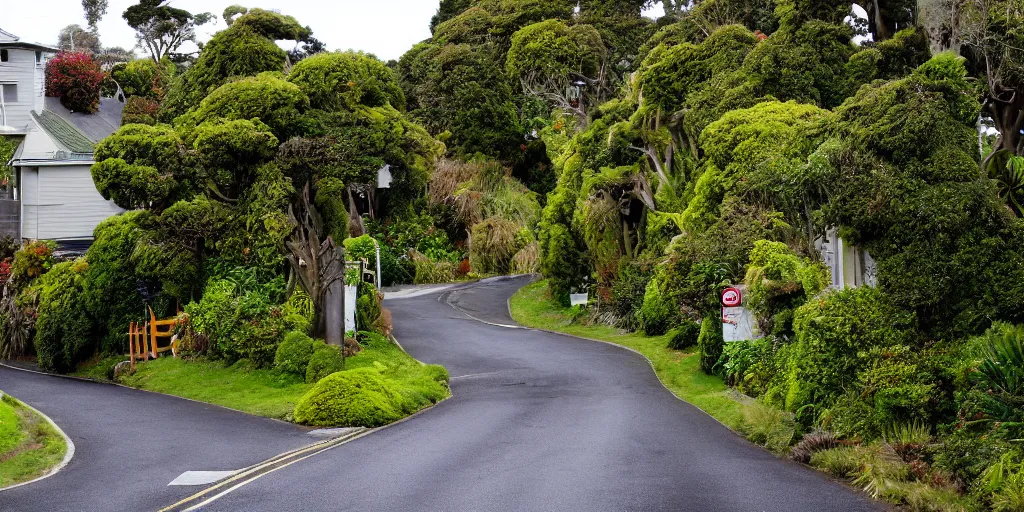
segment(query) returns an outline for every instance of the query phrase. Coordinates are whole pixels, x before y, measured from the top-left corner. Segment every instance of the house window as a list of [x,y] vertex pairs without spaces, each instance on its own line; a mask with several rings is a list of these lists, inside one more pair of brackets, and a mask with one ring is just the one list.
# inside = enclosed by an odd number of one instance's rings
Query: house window
[[9,53],[7,49],[0,49],[0,62],[7,62],[9,59]]
[[3,101],[6,103],[13,103],[18,101],[18,93],[16,84],[0,84],[0,94],[2,94]]
[[40,51],[36,51],[35,54],[35,59],[37,64],[41,63],[42,59],[42,52]]

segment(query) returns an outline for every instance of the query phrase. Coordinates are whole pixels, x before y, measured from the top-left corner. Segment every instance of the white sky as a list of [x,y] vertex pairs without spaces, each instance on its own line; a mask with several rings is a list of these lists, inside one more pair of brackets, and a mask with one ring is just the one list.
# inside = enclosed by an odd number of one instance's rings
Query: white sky
[[[329,50],[355,49],[372,53],[384,60],[397,59],[416,43],[430,37],[429,23],[439,4],[437,0],[173,0],[171,5],[194,13],[211,12],[216,16],[216,22],[201,26],[197,32],[200,40],[206,40],[226,26],[220,16],[226,6],[235,4],[278,11],[295,17],[301,24],[310,26],[317,38],[325,42]],[[80,0],[0,0],[0,28],[19,36],[24,41],[55,45],[60,29],[70,24],[86,25]],[[138,0],[109,0],[108,12],[99,24],[100,37],[104,46],[117,46],[131,48],[135,45],[134,32],[121,17],[122,12]]]
[[[274,10],[296,17],[301,24],[310,26],[318,39],[325,42],[329,50],[342,50],[353,49],[372,53],[383,60],[397,59],[415,44],[430,37],[429,23],[439,4],[439,0],[172,0],[171,5],[194,13],[211,12],[216,16],[216,22],[201,26],[197,31],[200,41],[206,41],[216,32],[226,27],[220,16],[225,7],[234,4]],[[25,41],[55,45],[60,29],[71,24],[86,25],[79,0],[0,0],[0,28],[15,34]],[[135,46],[134,32],[121,17],[122,12],[138,0],[109,0],[108,11],[98,26],[103,46],[119,46],[130,49]],[[645,14],[655,18],[663,14],[660,4]]]

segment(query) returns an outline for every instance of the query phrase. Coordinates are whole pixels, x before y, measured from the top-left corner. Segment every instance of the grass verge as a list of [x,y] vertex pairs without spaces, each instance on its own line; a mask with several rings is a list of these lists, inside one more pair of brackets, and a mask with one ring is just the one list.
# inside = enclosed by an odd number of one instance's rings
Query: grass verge
[[[245,360],[229,365],[220,360],[203,358],[188,360],[166,357],[138,364],[136,374],[121,378],[119,384],[213,404],[256,415],[290,421],[297,404],[315,385],[304,382],[303,377],[272,369],[256,368]],[[345,371],[369,367],[377,371],[395,387],[408,403],[415,405],[413,412],[434,403],[426,399],[420,389],[426,367],[389,341],[367,343],[359,354],[345,359]],[[98,380],[109,380],[114,365],[124,360],[124,356],[112,356],[82,367],[73,375]]]
[[0,488],[28,481],[43,476],[62,461],[68,448],[63,436],[44,418],[8,395],[4,395],[0,400]]
[[546,279],[529,284],[518,291],[510,300],[511,313],[514,320],[524,326],[560,332],[576,336],[595,339],[612,343],[636,350],[650,360],[658,377],[667,388],[680,398],[701,409],[724,424],[737,431],[742,431],[752,408],[757,408],[757,404],[742,400],[726,386],[721,378],[704,374],[699,368],[699,355],[694,347],[683,351],[668,349],[668,336],[647,336],[636,333],[630,333],[605,325],[583,325],[572,323],[571,308],[567,308],[551,299]]

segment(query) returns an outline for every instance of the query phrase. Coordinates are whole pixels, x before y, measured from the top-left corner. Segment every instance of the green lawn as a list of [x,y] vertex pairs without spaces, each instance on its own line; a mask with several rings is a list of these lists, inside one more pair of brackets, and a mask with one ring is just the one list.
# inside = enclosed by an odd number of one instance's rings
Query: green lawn
[[0,488],[31,480],[40,477],[62,461],[67,449],[66,441],[49,422],[10,396],[4,395],[0,402]]
[[[214,404],[260,416],[289,420],[297,402],[314,385],[305,383],[301,377],[271,369],[256,369],[244,360],[229,366],[222,361],[210,359],[185,360],[166,357],[137,364],[137,373],[124,378],[119,383],[129,386]],[[345,369],[376,367],[385,377],[395,382],[399,389],[414,393],[421,379],[424,366],[393,344],[389,342],[369,344],[357,355],[346,359]],[[81,368],[75,375],[100,380],[108,379],[109,368],[126,357],[111,357]]]
[[138,388],[214,404],[256,415],[281,419],[286,419],[292,412],[300,397],[313,387],[298,377],[273,370],[257,369],[243,361],[227,367],[223,361],[201,359],[189,361],[167,357],[137,364],[137,373],[121,380],[122,384]]
[[738,400],[719,377],[705,375],[699,368],[699,358],[695,348],[684,351],[667,349],[668,336],[646,336],[636,333],[628,333],[607,325],[582,325],[571,322],[571,311],[551,299],[546,280],[532,283],[519,290],[510,300],[512,317],[519,323],[525,326],[556,331],[577,336],[605,341],[631,348],[641,353],[651,361],[657,375],[664,385],[680,398],[698,407],[731,428],[741,430],[744,424],[744,410],[752,406],[748,403]]

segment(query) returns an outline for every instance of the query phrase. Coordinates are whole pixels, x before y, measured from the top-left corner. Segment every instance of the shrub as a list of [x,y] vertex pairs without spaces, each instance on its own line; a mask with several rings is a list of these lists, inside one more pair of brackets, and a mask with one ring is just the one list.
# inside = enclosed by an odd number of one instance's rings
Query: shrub
[[284,286],[278,279],[264,284],[256,282],[250,283],[234,280],[230,276],[211,278],[200,301],[190,303],[184,307],[195,330],[209,337],[214,354],[231,360],[248,359],[260,367],[268,367],[273,364],[278,343],[284,334],[285,322],[282,308],[274,304],[270,297],[281,292],[277,289]]
[[748,287],[747,302],[750,309],[764,319],[770,320],[771,333],[782,335],[790,333],[791,327],[786,320],[791,320],[792,316],[790,310],[798,306],[827,287],[829,283],[828,271],[821,263],[812,263],[799,257],[785,243],[760,240],[755,243],[750,255],[750,261],[745,278]]
[[22,286],[39,277],[50,269],[54,263],[53,252],[57,246],[51,241],[32,241],[27,243],[16,253],[10,270],[12,278],[16,287]]
[[835,292],[798,308],[795,314],[794,325],[797,341],[790,354],[789,365],[785,378],[787,383],[785,406],[787,410],[796,411],[806,405],[815,403],[819,407],[827,407],[832,404],[849,389],[855,389],[862,372],[868,369],[870,362],[883,359],[881,351],[893,347],[908,346],[913,338],[914,315],[899,311],[892,307],[878,289],[871,287],[862,287]]
[[760,404],[754,404],[743,409],[744,420],[741,429],[749,440],[754,443],[760,445],[777,454],[781,454],[790,447],[796,428],[792,414]]
[[58,97],[63,106],[74,112],[94,113],[98,110],[100,100],[101,86],[104,76],[99,64],[94,60],[90,54],[83,52],[61,52],[47,63],[45,85],[46,95],[52,97]]
[[702,371],[710,376],[716,374],[716,367],[722,353],[724,345],[721,323],[718,319],[708,316],[703,319],[697,342],[700,354],[700,366]]
[[402,415],[402,398],[390,383],[383,378],[377,370],[368,368],[361,368],[334,373],[321,380],[305,395],[301,398],[296,406],[293,417],[297,423],[323,427],[376,427],[398,420]]
[[470,260],[473,270],[478,273],[487,274],[504,274],[508,272],[512,258],[519,248],[517,244],[517,234],[521,228],[513,222],[499,217],[493,217],[473,226],[470,247]]
[[659,280],[655,278],[649,281],[646,287],[641,308],[636,313],[637,326],[647,335],[652,336],[664,334],[677,320],[679,314],[671,302],[664,297]]
[[446,261],[435,262],[423,254],[413,250],[410,255],[415,267],[415,275],[413,279],[414,284],[448,283],[455,279],[456,264]]
[[647,261],[633,260],[620,264],[618,275],[611,288],[611,308],[620,319],[620,327],[632,330],[639,329],[638,313],[643,305],[646,289],[653,275],[653,264]]
[[139,96],[133,96],[128,98],[122,112],[122,125],[135,124],[154,125],[157,123],[160,106],[158,102],[150,98]]
[[810,458],[810,465],[823,470],[839,478],[846,478],[851,477],[858,473],[861,469],[863,464],[861,455],[858,448],[854,447],[837,447],[839,448],[830,449],[813,453]]
[[1006,478],[1000,490],[993,494],[992,499],[993,510],[1000,512],[1011,512],[1024,510],[1024,470],[1021,471]]
[[111,79],[115,80],[130,103],[132,98],[148,99],[156,101],[160,99],[164,93],[168,82],[174,73],[174,65],[166,59],[158,64],[148,57],[114,65],[110,72]]
[[701,323],[687,319],[682,322],[680,326],[673,330],[668,344],[668,348],[676,350],[682,350],[696,345],[701,332]]
[[77,364],[93,356],[97,349],[93,323],[85,309],[82,285],[87,264],[84,259],[57,264],[36,283],[39,300],[35,345],[40,366],[45,369],[63,373],[73,371]]
[[125,333],[130,322],[142,320],[145,304],[140,291],[141,278],[137,275],[131,256],[142,233],[141,223],[149,216],[148,212],[134,211],[108,218],[94,229],[94,240],[86,255],[89,265],[84,277],[84,300],[89,313],[97,322],[97,335],[101,338],[100,349],[106,353],[123,353],[126,345]]
[[980,411],[984,420],[994,425],[994,430],[1009,439],[1018,439],[1024,436],[1024,327],[999,323],[989,329],[979,341],[982,359],[976,374],[978,387],[986,393],[980,395]]
[[281,371],[297,375],[305,375],[315,348],[314,340],[303,332],[293,332],[286,334],[283,341],[279,344],[275,355],[274,366]]
[[540,267],[540,250],[539,245],[536,241],[532,241],[517,252],[513,257],[510,264],[510,273],[517,275],[522,274],[534,274],[538,272]]
[[338,372],[344,369],[344,360],[340,347],[319,343],[318,344],[309,360],[305,375],[307,383],[314,384],[331,374]]
[[282,309],[285,328],[291,331],[298,331],[307,334],[312,333],[312,325],[314,314],[314,305],[308,295],[300,288],[296,288],[285,303]]
[[795,461],[807,464],[810,462],[814,454],[822,451],[834,449],[841,446],[833,433],[822,430],[816,430],[805,435],[792,449],[790,453],[790,458]]

